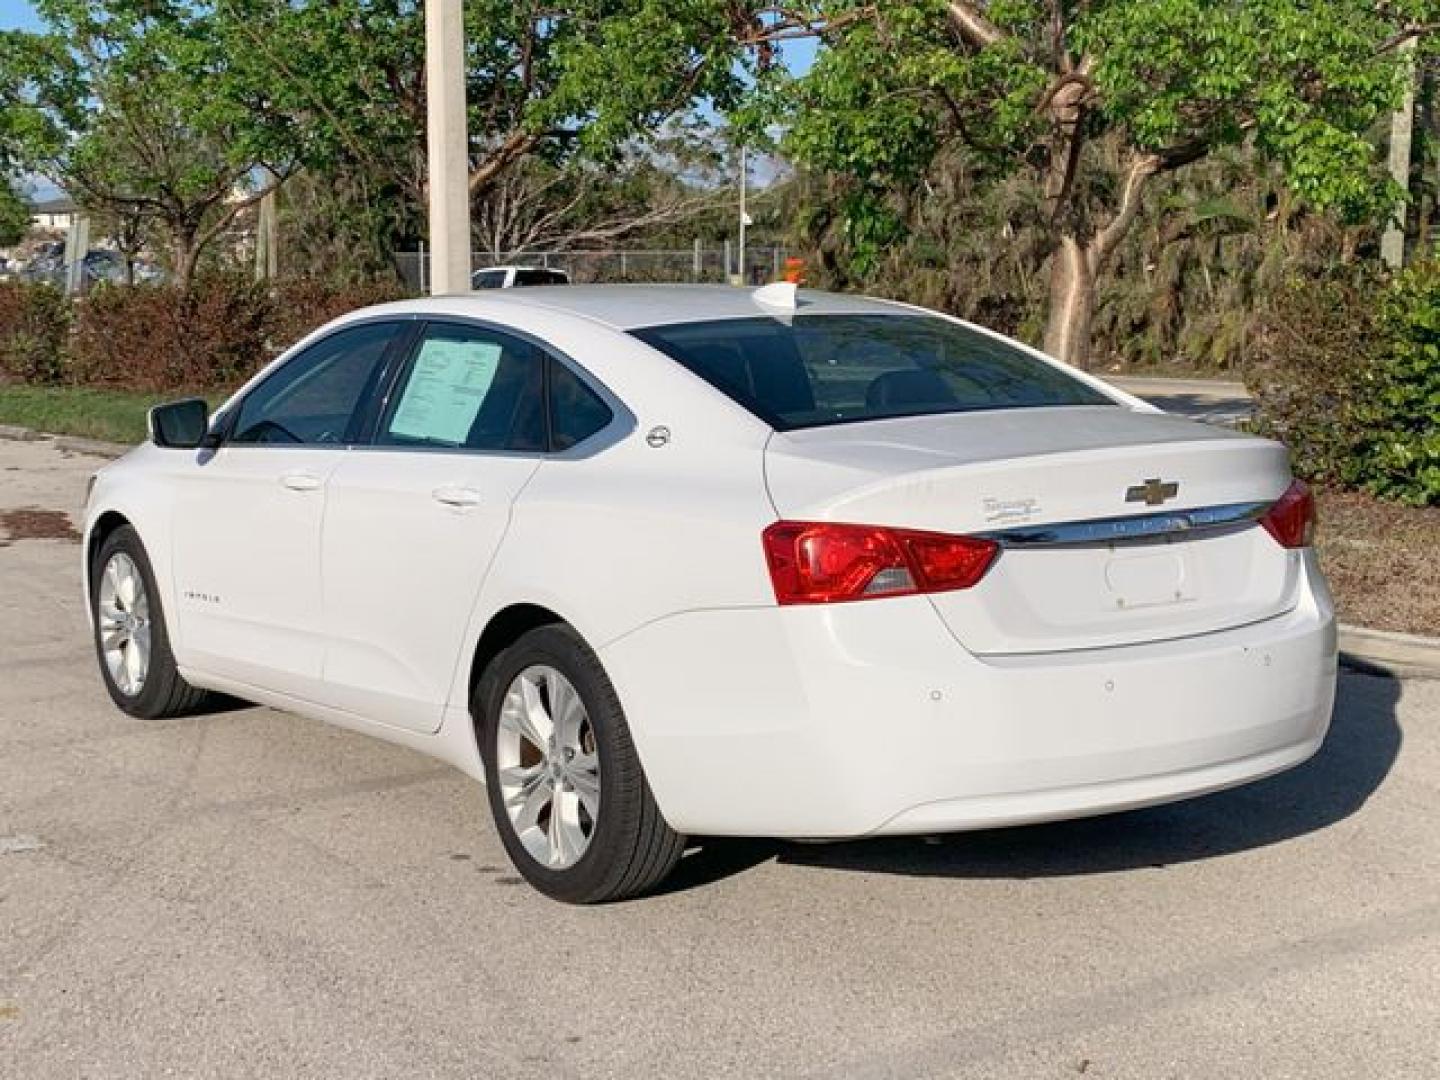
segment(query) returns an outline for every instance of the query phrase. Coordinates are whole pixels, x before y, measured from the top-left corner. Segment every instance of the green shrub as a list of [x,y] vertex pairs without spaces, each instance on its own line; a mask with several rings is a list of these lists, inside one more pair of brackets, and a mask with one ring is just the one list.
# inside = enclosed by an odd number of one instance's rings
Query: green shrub
[[75,380],[88,385],[155,391],[228,388],[247,377],[268,358],[266,343],[272,303],[263,287],[241,277],[215,276],[196,281],[188,291],[169,285],[100,286],[78,306],[71,347]]
[[70,306],[59,290],[50,285],[15,282],[0,283],[0,376],[28,383],[53,384],[65,381],[67,374],[65,347],[70,324]]
[[336,285],[302,278],[270,286],[235,275],[214,275],[197,280],[187,292],[169,284],[100,285],[86,298],[72,302],[51,286],[0,283],[0,376],[34,385],[69,382],[98,387],[155,392],[220,390],[232,388],[293,342],[332,319],[357,308],[404,297],[404,288],[390,281]]
[[1332,278],[1289,281],[1271,298],[1252,341],[1252,359],[1245,376],[1257,403],[1257,429],[1288,443],[1295,472],[1311,480],[1353,486],[1350,470],[1362,430],[1358,412],[1359,374],[1374,365],[1379,354],[1376,301],[1381,285],[1376,279]]
[[344,284],[334,284],[310,278],[285,279],[274,285],[271,321],[267,331],[270,346],[276,354],[329,321],[358,308],[403,298],[408,294],[398,281],[386,280]]
[[1390,283],[1363,273],[1291,282],[1276,294],[1261,317],[1246,378],[1257,401],[1257,428],[1288,443],[1296,473],[1314,480],[1367,490],[1379,496],[1416,505],[1440,505],[1440,265],[1418,265]]
[[1376,495],[1416,505],[1440,505],[1440,262],[1415,266],[1399,278],[1383,300],[1379,322],[1387,346],[1380,362],[1367,371],[1359,414],[1365,433],[1357,449],[1357,469],[1364,486]]

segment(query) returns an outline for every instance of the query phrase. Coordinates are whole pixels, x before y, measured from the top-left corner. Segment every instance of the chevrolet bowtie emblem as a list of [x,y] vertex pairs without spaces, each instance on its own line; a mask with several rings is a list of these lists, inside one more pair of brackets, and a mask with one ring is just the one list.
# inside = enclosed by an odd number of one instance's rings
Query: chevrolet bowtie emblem
[[1178,497],[1179,483],[1173,481],[1163,482],[1158,478],[1150,478],[1140,484],[1127,488],[1125,498],[1126,503],[1141,502],[1151,506],[1157,506],[1168,500]]

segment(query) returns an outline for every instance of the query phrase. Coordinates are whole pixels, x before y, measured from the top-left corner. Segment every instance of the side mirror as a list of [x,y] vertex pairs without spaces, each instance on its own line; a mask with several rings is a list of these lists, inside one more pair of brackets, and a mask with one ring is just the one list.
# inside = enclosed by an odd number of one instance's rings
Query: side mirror
[[204,399],[192,398],[155,406],[149,410],[148,425],[151,439],[157,447],[185,449],[195,449],[204,444],[208,433],[209,420],[208,405]]

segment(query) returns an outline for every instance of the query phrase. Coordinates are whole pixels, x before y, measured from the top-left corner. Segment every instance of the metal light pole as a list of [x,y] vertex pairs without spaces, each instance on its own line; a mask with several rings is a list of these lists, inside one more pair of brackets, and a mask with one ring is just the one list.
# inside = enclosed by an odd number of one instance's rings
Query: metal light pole
[[470,287],[470,226],[468,145],[464,35],[462,0],[425,0],[428,163],[428,206],[431,255],[430,291],[433,295],[469,291]]

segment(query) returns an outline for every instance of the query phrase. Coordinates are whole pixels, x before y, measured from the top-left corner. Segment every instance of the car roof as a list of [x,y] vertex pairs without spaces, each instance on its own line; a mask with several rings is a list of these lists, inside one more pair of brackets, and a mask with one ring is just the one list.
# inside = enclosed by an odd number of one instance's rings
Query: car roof
[[[575,315],[622,330],[674,324],[772,316],[789,312],[757,301],[755,289],[716,285],[569,285],[446,295],[405,302],[390,309],[417,312],[473,313],[476,318],[495,317],[506,307],[547,310]],[[891,314],[908,310],[903,306],[882,301],[802,289],[797,296],[797,314]]]

